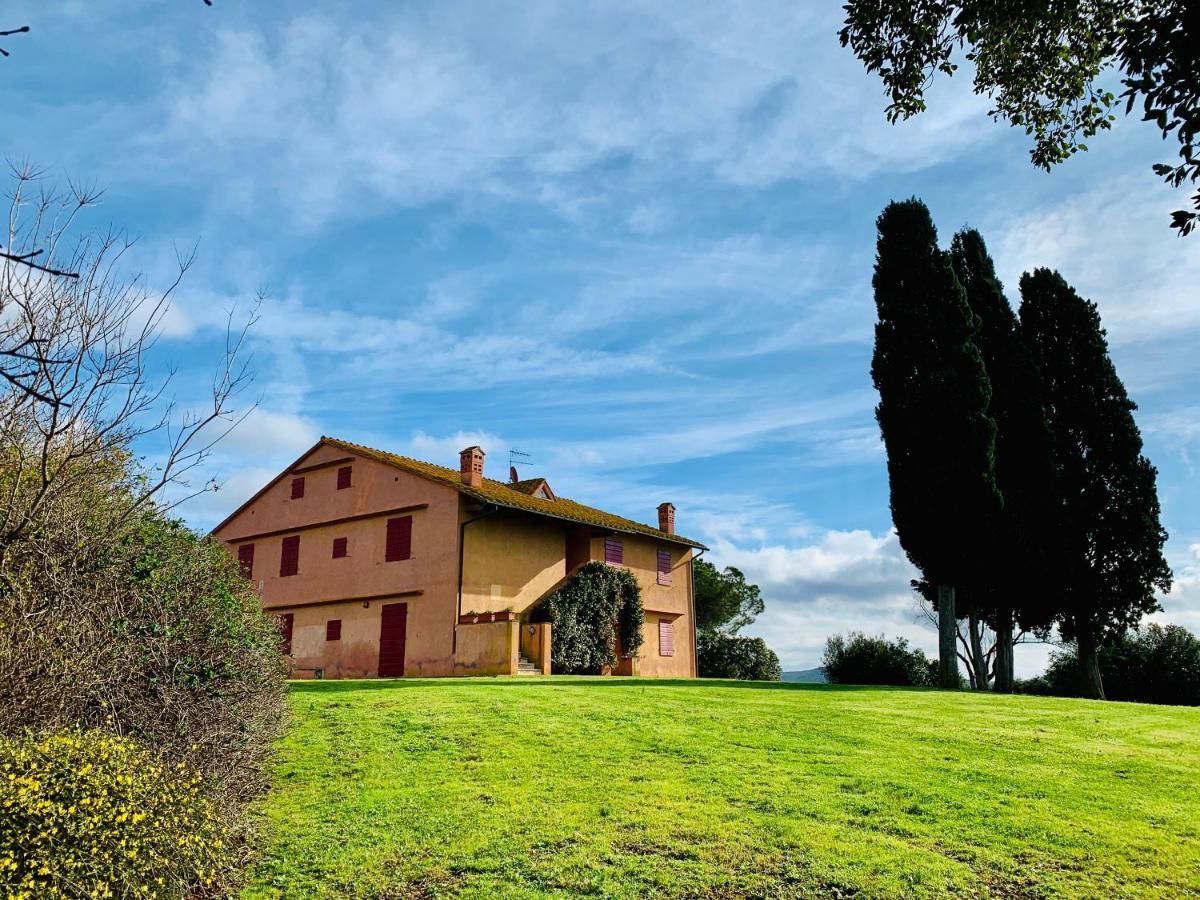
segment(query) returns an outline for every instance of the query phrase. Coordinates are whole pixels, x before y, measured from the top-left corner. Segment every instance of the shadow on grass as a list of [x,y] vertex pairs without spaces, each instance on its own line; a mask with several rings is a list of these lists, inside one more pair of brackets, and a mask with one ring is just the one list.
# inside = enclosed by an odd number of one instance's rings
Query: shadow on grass
[[683,679],[633,678],[622,676],[567,676],[529,677],[522,677],[357,679],[335,680],[299,680],[290,682],[290,690],[297,693],[331,693],[370,690],[390,690],[438,685],[504,690],[512,688],[545,687],[624,688],[670,688],[674,687],[711,688],[727,688],[764,691],[825,692],[893,691],[925,691],[930,689],[885,686],[743,681],[712,679]]

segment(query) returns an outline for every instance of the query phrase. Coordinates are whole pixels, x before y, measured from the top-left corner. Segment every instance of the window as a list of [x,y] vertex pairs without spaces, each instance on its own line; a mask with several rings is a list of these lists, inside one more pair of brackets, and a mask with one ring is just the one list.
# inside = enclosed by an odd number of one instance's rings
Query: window
[[342,624],[340,619],[327,620],[326,629],[326,641],[339,641],[341,637],[341,626]]
[[623,565],[623,544],[621,540],[608,538],[610,539],[605,539],[605,562],[610,565],[619,566]]
[[352,466],[344,466],[337,469],[337,490],[349,489],[352,485]]
[[247,544],[243,544],[238,547],[238,560],[241,566],[242,572],[245,578],[251,579],[253,574],[254,546],[252,542]]
[[343,558],[348,556],[348,539],[345,537],[339,537],[333,539],[332,558]]
[[385,561],[397,561],[410,559],[411,553],[412,516],[389,519],[387,523]]
[[660,585],[672,585],[672,563],[670,551],[657,551],[657,583]]
[[658,624],[659,638],[659,655],[669,657],[674,656],[673,631],[673,622],[666,620],[660,620]]
[[300,535],[295,535],[283,538],[281,552],[280,573],[281,577],[297,575],[298,569]]
[[305,477],[297,477],[292,479],[291,486],[291,500],[300,499],[304,497],[305,487]]
[[292,637],[294,618],[294,614],[288,613],[280,616],[278,624],[281,638],[281,652],[285,655],[290,655],[292,651]]

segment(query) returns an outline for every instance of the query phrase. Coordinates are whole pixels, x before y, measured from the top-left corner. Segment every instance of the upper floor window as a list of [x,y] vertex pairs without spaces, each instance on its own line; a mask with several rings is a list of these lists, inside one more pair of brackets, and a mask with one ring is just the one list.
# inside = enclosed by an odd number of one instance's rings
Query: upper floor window
[[291,499],[299,499],[304,497],[305,489],[305,477],[294,477],[291,482]]
[[348,556],[348,539],[345,537],[339,537],[333,539],[332,558],[343,558]]
[[339,641],[341,637],[341,629],[342,623],[340,619],[327,620],[326,631],[326,641]]
[[618,566],[623,565],[623,543],[620,539],[608,538],[605,541],[605,562],[610,565]]
[[352,485],[352,466],[344,466],[337,469],[337,490],[349,489]]
[[411,556],[412,516],[406,516],[387,520],[385,561],[408,560]]
[[298,566],[300,543],[300,535],[294,535],[283,538],[281,549],[280,576],[291,576],[298,574]]
[[672,585],[672,559],[669,551],[657,551],[657,583],[660,585]]
[[238,547],[238,560],[240,564],[243,575],[248,579],[252,578],[253,574],[254,550],[256,546],[252,543],[243,544]]

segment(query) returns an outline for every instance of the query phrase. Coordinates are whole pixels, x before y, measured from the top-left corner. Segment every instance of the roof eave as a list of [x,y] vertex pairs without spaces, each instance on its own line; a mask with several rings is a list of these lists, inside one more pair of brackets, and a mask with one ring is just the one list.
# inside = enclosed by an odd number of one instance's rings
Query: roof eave
[[509,504],[491,497],[474,492],[464,485],[460,491],[487,506],[501,507],[530,515],[542,516],[569,523],[591,527],[603,530],[659,540],[706,551],[710,549],[704,544],[682,536],[668,534],[664,532],[650,532],[621,527],[606,523],[602,524],[587,521],[577,518],[556,514],[547,510],[535,510],[521,505]]

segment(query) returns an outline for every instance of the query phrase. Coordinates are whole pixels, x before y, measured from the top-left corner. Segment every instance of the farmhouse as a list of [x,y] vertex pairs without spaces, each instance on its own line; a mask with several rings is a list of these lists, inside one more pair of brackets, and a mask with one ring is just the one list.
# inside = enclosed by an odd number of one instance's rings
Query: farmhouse
[[675,534],[673,504],[659,504],[657,527],[642,524],[557,496],[544,478],[500,481],[484,477],[484,450],[474,446],[461,451],[457,470],[325,437],[222,522],[213,533],[229,546],[259,590],[264,608],[280,616],[285,651],[296,674],[336,678],[551,673],[551,624],[537,621],[536,607],[582,565],[593,560],[627,568],[639,581],[645,613],[645,640],[637,657],[623,660],[614,673],[675,677],[696,675],[691,554],[704,545]]

